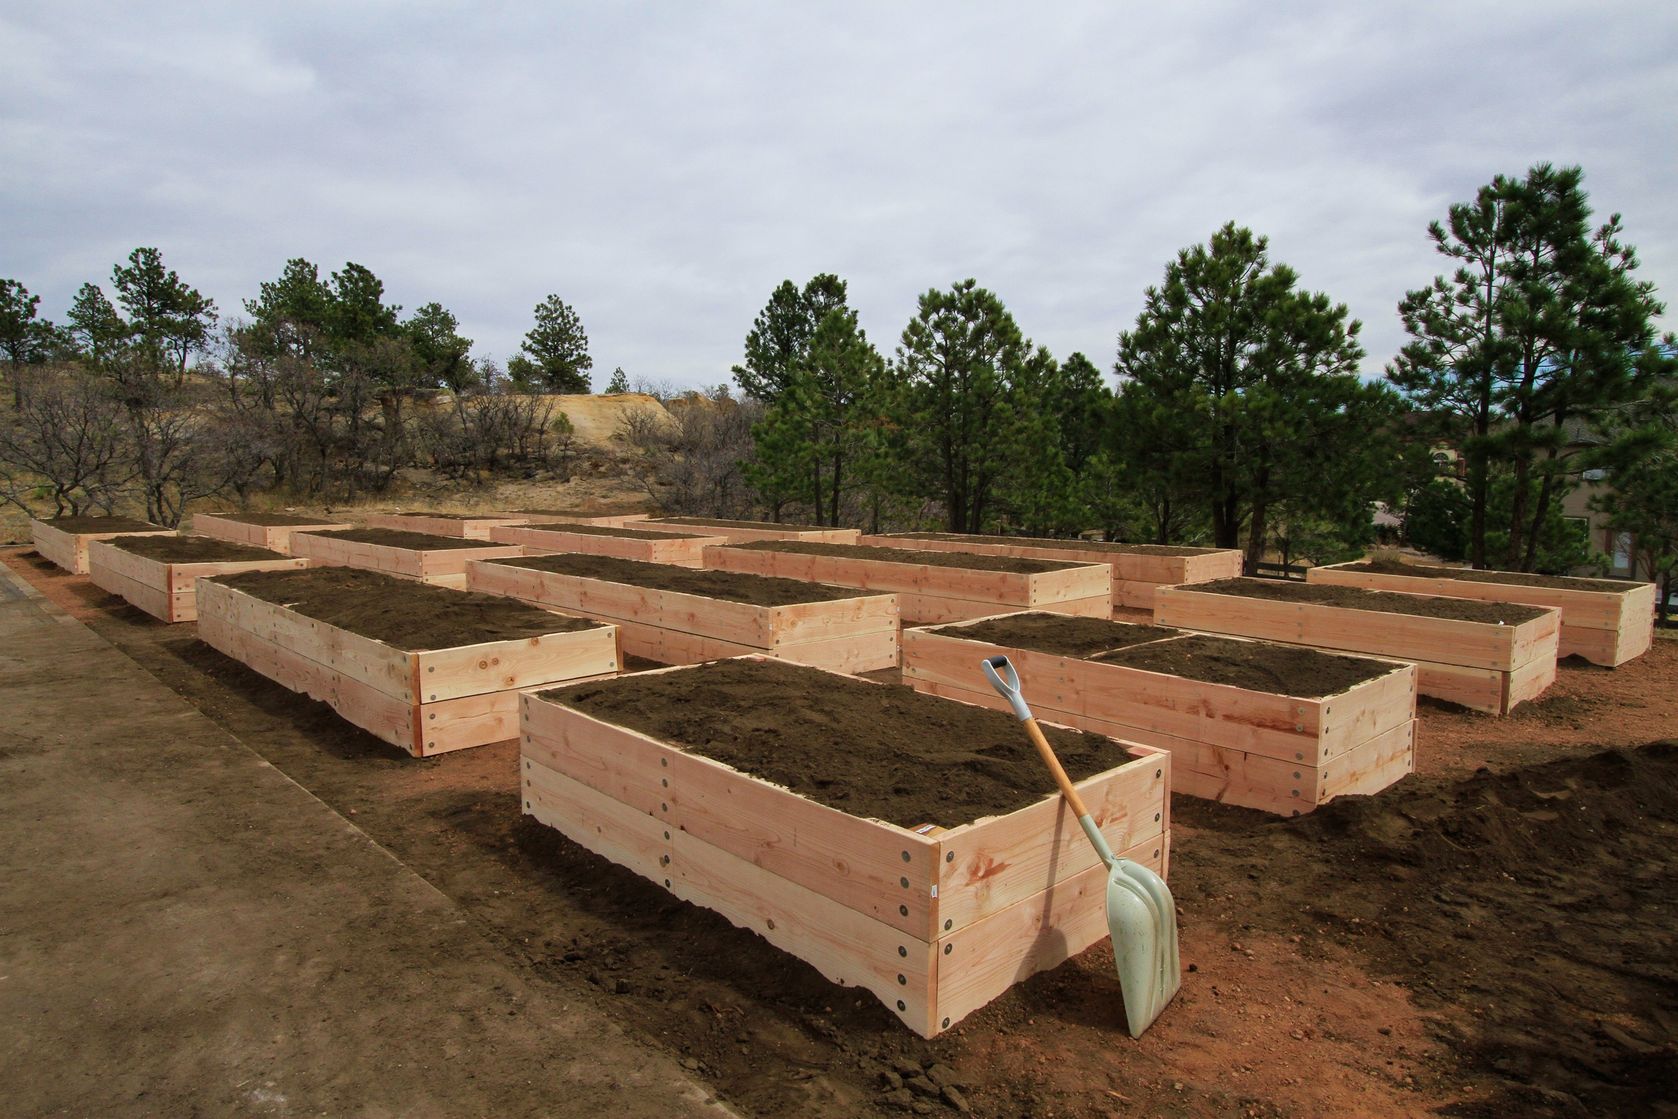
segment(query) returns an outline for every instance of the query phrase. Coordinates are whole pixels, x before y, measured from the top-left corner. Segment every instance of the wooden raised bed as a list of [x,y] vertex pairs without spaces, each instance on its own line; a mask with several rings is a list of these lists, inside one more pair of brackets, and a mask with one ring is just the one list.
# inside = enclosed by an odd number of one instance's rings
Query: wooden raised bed
[[317,517],[305,517],[285,514],[225,512],[193,514],[192,531],[197,535],[264,548],[289,556],[291,535],[296,532],[321,532],[352,528],[348,523],[327,521]]
[[1007,557],[953,555],[944,553],[808,543],[803,541],[765,542],[705,549],[705,564],[710,568],[897,593],[903,620],[933,623],[984,617],[1011,609],[1032,609],[1108,619],[1111,613],[1111,573],[1107,566]]
[[493,527],[491,537],[496,542],[525,545],[532,551],[568,552],[701,568],[704,547],[726,543],[725,539],[716,535],[678,534],[671,532],[644,531],[632,526],[599,526],[556,523],[505,525]]
[[1652,643],[1656,608],[1656,586],[1650,583],[1540,576],[1542,583],[1518,573],[1404,565],[1408,570],[1394,571],[1387,565],[1371,569],[1362,561],[1307,569],[1307,582],[1559,608],[1561,612],[1558,656],[1576,655],[1596,664],[1615,667],[1647,652]]
[[371,513],[366,516],[367,527],[472,540],[491,540],[491,531],[495,526],[527,523],[528,517],[511,514],[456,514],[421,511],[388,513]]
[[1112,599],[1114,607],[1152,610],[1157,586],[1201,583],[1242,575],[1242,552],[1234,549],[1208,549],[1076,540],[1041,540],[1029,538],[927,532],[863,537],[861,543],[881,546],[1107,564],[1112,569]]
[[486,515],[501,519],[508,523],[538,524],[559,523],[581,524],[605,527],[622,527],[626,525],[636,525],[648,519],[649,514],[642,512],[586,512],[573,509],[546,509],[542,510],[519,510],[497,511]]
[[176,535],[174,530],[132,518],[83,516],[60,518],[46,521],[31,519],[31,539],[37,553],[60,568],[73,574],[89,575],[88,544],[93,541],[105,540],[122,535]]
[[656,517],[637,522],[635,526],[657,531],[662,529],[677,532],[696,532],[723,537],[731,544],[771,540],[793,540],[816,543],[857,544],[861,534],[859,529],[806,526],[768,522],[742,521],[688,517]]
[[[1053,631],[1075,620],[1041,615],[1013,615],[939,627],[908,629],[903,634],[903,681],[926,693],[1002,709],[1008,706],[986,683],[979,665],[985,657],[1006,653],[1019,671],[1025,693],[1040,718],[1171,751],[1173,791],[1290,816],[1305,813],[1339,795],[1376,793],[1414,770],[1416,667],[1409,663],[1359,659],[1247,640],[1190,635],[1113,622],[1112,648],[1122,656],[1174,650],[1189,659],[1200,656],[1270,668],[1278,659],[1297,660],[1286,671],[1303,680],[1322,670],[1340,668],[1343,685],[1324,695],[1292,695],[1258,686],[1220,683],[1098,659],[1114,653],[1093,647],[1062,653]],[[1035,632],[1008,633],[1015,623],[1033,620]],[[1294,690],[1322,691],[1303,683]]]
[[327,533],[295,533],[292,538],[292,554],[311,559],[316,565],[356,567],[461,590],[466,586],[465,563],[469,558],[504,558],[525,555],[522,546],[431,535],[384,528],[369,528]]
[[304,568],[310,561],[290,557],[272,551],[199,536],[182,537],[170,534],[167,540],[157,541],[155,546],[169,549],[165,554],[147,554],[156,533],[89,542],[88,548],[90,576],[94,584],[167,623],[194,621],[198,616],[197,585],[201,577],[236,573]]
[[[1161,588],[1154,615],[1158,624],[1410,661],[1418,666],[1419,693],[1491,714],[1503,714],[1540,694],[1555,680],[1560,611],[1556,609],[1303,584],[1287,584],[1245,579],[1193,587]],[[1363,609],[1325,601],[1335,597],[1367,604]],[[1406,606],[1437,611],[1434,616],[1402,612]],[[1221,593],[1211,588],[1224,588],[1237,593]]]
[[[484,623],[480,597],[370,572],[315,568],[306,575],[343,581],[367,598],[390,602],[411,601],[446,626],[453,610],[464,613],[454,635],[442,642],[386,641],[310,615],[310,586],[242,588],[240,579],[207,579],[200,584],[198,636],[212,647],[287,688],[328,704],[347,721],[418,757],[517,738],[521,689],[610,675],[622,668],[614,626],[592,622],[571,630],[581,621],[495,599],[495,610],[528,609],[527,617],[503,628]],[[274,597],[303,599],[290,604],[272,601]]]
[[[1019,793],[1019,809],[943,828],[919,821],[884,821],[841,811],[727,764],[534,693],[526,693],[521,740],[524,811],[591,850],[803,959],[836,983],[870,990],[915,1034],[936,1036],[1029,975],[1055,966],[1107,936],[1105,871],[1059,797]],[[1146,746],[1125,744],[1131,759],[1077,782],[1114,851],[1165,874],[1168,861],[1170,756]],[[626,676],[600,688],[635,688],[670,673],[702,674],[750,664],[803,673],[820,671],[754,657]],[[821,685],[833,712],[858,708],[860,689],[889,688],[899,709],[906,708],[900,689],[836,675]],[[967,708],[996,722],[988,735],[1006,743],[1023,732],[1009,716]],[[920,771],[930,788],[960,780],[963,771]],[[1024,741],[1021,755],[1026,765],[1037,765]],[[905,738],[916,740],[916,726],[904,726]]]
[[[467,587],[616,623],[623,652],[668,664],[684,664],[754,653],[846,673],[891,668],[898,663],[899,611],[895,594],[869,594],[718,571],[708,572],[610,558],[551,555],[522,559],[467,562]],[[710,584],[736,597],[685,592],[672,587]]]

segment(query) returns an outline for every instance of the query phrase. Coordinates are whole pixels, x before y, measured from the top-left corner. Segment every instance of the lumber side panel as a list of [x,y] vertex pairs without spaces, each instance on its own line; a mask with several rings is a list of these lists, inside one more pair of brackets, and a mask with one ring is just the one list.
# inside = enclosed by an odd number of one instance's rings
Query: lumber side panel
[[875,635],[885,630],[895,630],[900,623],[900,610],[896,594],[876,594],[843,599],[805,603],[768,608],[765,629],[770,644],[776,647],[828,639]]
[[520,695],[515,689],[472,695],[419,705],[415,715],[415,726],[421,737],[416,755],[427,756],[519,738]]
[[256,571],[293,570],[307,568],[307,559],[276,558],[269,560],[209,562],[197,563],[173,563],[164,565],[167,588],[171,594],[195,594],[197,579]]
[[[1423,576],[1398,575],[1356,570],[1339,565],[1307,570],[1308,582],[1481,600],[1560,608],[1563,612],[1563,624],[1574,624],[1594,629],[1611,628],[1623,614],[1626,592],[1595,591],[1573,587],[1541,587],[1483,582],[1453,578],[1446,574]],[[1627,583],[1628,592],[1636,585]]]
[[594,853],[645,878],[664,884],[667,874],[667,860],[672,849],[665,824],[527,756],[520,763],[524,812]]
[[79,547],[77,538],[73,535],[51,527],[44,522],[31,519],[31,538],[36,551],[55,565],[74,574],[88,574],[85,547]]
[[720,524],[713,522],[677,523],[651,517],[644,522],[634,522],[634,527],[655,531],[665,530],[676,533],[690,533],[724,537],[730,544],[749,543],[766,540],[793,540],[815,543],[856,544],[862,535],[858,529],[829,528],[818,531],[793,531],[789,529],[759,528]]
[[199,513],[192,516],[192,531],[197,534],[230,542],[260,547],[268,547],[268,538],[261,526],[205,513]]
[[616,628],[609,624],[590,629],[413,653],[422,701],[429,702],[562,682],[616,672],[620,666]]
[[[935,1004],[939,1030],[949,1028],[1014,985],[1036,973],[1055,967],[1109,935],[1105,909],[1107,870],[1098,863],[1045,890],[1017,902],[965,928],[942,936],[935,946],[937,973]],[[1122,851],[1120,855],[1164,875],[1167,870],[1169,835],[1161,835]]]
[[1412,719],[1407,725],[1390,730],[1331,760],[1322,767],[1319,799],[1324,802],[1336,796],[1351,795],[1369,795],[1378,793],[1414,770],[1414,757],[1416,721]]
[[521,751],[524,756],[586,785],[638,811],[669,822],[670,811],[661,762],[667,748],[647,737],[543,700],[528,691],[521,695]]
[[1506,674],[1505,679],[1502,713],[1506,714],[1521,703],[1538,698],[1556,679],[1558,671],[1556,660],[1540,657]]
[[1418,661],[1418,689],[1420,694],[1493,715],[1504,713],[1506,698],[1506,673],[1497,670]]
[[163,622],[170,623],[180,620],[191,620],[176,618],[179,610],[171,595],[161,589],[133,580],[126,575],[101,563],[96,555],[90,562],[90,577],[94,584]]
[[895,626],[878,632],[789,644],[778,644],[768,652],[779,659],[848,674],[855,674],[896,667],[899,662],[899,647],[898,632]]
[[91,575],[93,566],[97,564],[134,582],[169,593],[168,564],[130,552],[103,541],[91,540],[87,544]]

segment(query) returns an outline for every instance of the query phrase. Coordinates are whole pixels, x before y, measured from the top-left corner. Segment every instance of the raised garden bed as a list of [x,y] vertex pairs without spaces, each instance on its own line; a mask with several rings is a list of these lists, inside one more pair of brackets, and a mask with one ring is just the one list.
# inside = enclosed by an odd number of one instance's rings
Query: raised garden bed
[[105,540],[122,535],[176,535],[175,531],[137,519],[121,517],[77,516],[42,520],[31,519],[31,539],[37,553],[60,568],[73,574],[89,575],[88,544],[93,541]]
[[626,507],[608,507],[591,511],[578,509],[537,509],[498,511],[487,515],[504,519],[510,523],[542,524],[559,522],[614,527],[636,524],[647,519],[649,514]]
[[727,542],[721,536],[644,530],[637,527],[559,523],[537,524],[496,526],[492,531],[492,539],[498,542],[525,545],[532,551],[570,552],[698,568],[702,566],[703,548]]
[[264,548],[289,556],[291,535],[296,532],[324,532],[353,527],[346,523],[329,521],[322,518],[279,513],[237,512],[195,513],[192,520],[192,531],[197,534],[217,539]]
[[1613,667],[1646,653],[1652,644],[1656,605],[1655,584],[1601,579],[1573,578],[1430,566],[1387,561],[1360,561],[1308,569],[1307,582],[1560,608],[1561,612],[1558,656],[1577,655],[1593,663]]
[[1552,608],[1331,586],[1237,578],[1192,587],[1162,588],[1154,611],[1157,624],[1411,661],[1418,666],[1418,692],[1487,713],[1506,714],[1520,703],[1536,697],[1555,680],[1560,611]]
[[206,537],[169,534],[142,534],[93,541],[88,544],[89,574],[94,584],[167,623],[191,621],[198,617],[197,582],[201,577],[235,573],[305,568],[309,561],[289,557],[270,550]]
[[1199,583],[1240,576],[1243,556],[1239,550],[1180,547],[1077,540],[922,532],[866,537],[860,542],[882,546],[1108,564],[1112,571],[1112,600],[1115,608],[1152,609],[1157,586]]
[[305,571],[218,577],[199,584],[199,637],[211,646],[286,687],[326,703],[348,721],[418,757],[516,738],[518,731],[520,690],[614,673],[622,668],[614,627],[596,621],[564,616],[503,598],[433,587],[376,573],[344,568],[318,568]]
[[1173,791],[1291,816],[1307,812],[1339,795],[1376,793],[1414,770],[1416,666],[1347,656],[1279,644],[1193,634],[1162,628],[1044,614],[1020,614],[932,628],[909,628],[903,635],[903,681],[930,694],[1003,709],[1007,705],[985,682],[979,662],[1000,652],[1008,655],[1020,672],[1025,695],[1042,718],[1171,751]]
[[[774,660],[750,657],[640,674],[525,696],[521,742],[524,811],[590,849],[805,960],[836,983],[868,989],[922,1037],[940,1034],[1013,984],[1068,958],[1107,936],[1104,869],[1053,788],[1016,720],[999,713]],[[1165,874],[1168,857],[1169,754],[1050,727],[1057,749],[1114,850]]]
[[485,541],[491,540],[491,530],[498,525],[527,523],[528,518],[519,515],[446,513],[427,511],[408,511],[389,513],[371,513],[366,516],[367,527]]
[[309,558],[316,564],[355,567],[456,589],[465,589],[465,562],[470,558],[504,558],[525,555],[523,546],[382,528],[364,528],[328,533],[295,533],[292,539],[292,554]]
[[772,522],[745,521],[692,517],[654,517],[644,522],[646,528],[656,530],[663,527],[682,532],[696,532],[725,537],[729,544],[771,540],[793,540],[822,543],[855,544],[861,535],[857,529],[797,525]]
[[1106,566],[1010,557],[792,541],[765,541],[705,550],[706,567],[897,593],[903,620],[926,623],[955,621],[1027,609],[1102,618],[1111,616],[1110,571]]
[[571,554],[467,563],[468,587],[613,622],[619,626],[623,652],[668,664],[684,664],[754,653],[842,672],[861,672],[894,667],[898,660],[899,612],[895,594],[870,594],[805,582],[634,561],[603,556]]

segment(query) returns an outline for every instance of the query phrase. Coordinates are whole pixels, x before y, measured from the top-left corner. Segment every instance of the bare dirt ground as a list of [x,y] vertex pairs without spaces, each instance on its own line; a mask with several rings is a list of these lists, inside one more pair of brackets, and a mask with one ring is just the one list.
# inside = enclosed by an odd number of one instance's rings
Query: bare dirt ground
[[1176,797],[1171,883],[1181,911],[1185,974],[1182,994],[1139,1042],[1125,1034],[1110,953],[1104,945],[1027,982],[932,1043],[909,1036],[868,996],[832,986],[804,965],[521,818],[511,743],[414,761],[195,641],[192,625],[165,626],[19,549],[3,560],[455,901],[516,964],[566,996],[601,1005],[631,1033],[673,1052],[743,1114],[976,1114],[994,1116],[1678,1115],[1678,843],[1678,746],[1652,745],[1678,736],[1678,641],[1664,636],[1646,657],[1612,672],[1568,661],[1547,697],[1504,720],[1425,705],[1416,774],[1379,797],[1350,799],[1293,821]]

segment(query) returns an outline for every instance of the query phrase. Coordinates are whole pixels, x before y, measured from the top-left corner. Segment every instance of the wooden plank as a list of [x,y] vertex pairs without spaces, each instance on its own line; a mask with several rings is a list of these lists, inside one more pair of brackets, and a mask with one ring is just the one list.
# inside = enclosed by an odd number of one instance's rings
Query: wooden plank
[[[1047,889],[1020,900],[960,930],[944,935],[934,948],[937,965],[935,1004],[938,1031],[948,1029],[1016,984],[1041,971],[1053,968],[1109,936],[1105,908],[1107,869],[1097,863]],[[1122,856],[1164,875],[1167,868],[1169,835],[1148,839],[1120,852]]]
[[492,530],[491,539],[501,542],[517,544],[559,552],[608,556],[644,562],[664,563],[692,568],[701,568],[703,548],[726,543],[721,536],[696,535],[691,538],[673,535],[660,539],[563,531],[549,526],[498,526]]
[[608,623],[589,629],[411,653],[420,698],[426,703],[615,673],[621,668],[616,628]]
[[1558,669],[1555,661],[1539,658],[1532,661],[1507,673],[1504,678],[1501,714],[1507,714],[1521,703],[1538,698],[1556,680]]
[[673,532],[701,533],[725,538],[729,544],[746,543],[767,540],[794,540],[815,543],[856,544],[861,536],[860,529],[830,528],[814,530],[799,526],[776,527],[772,525],[751,526],[738,524],[727,524],[714,521],[676,521],[656,516],[633,522],[634,527],[655,531],[667,529]]
[[165,623],[183,620],[176,617],[180,610],[172,596],[162,589],[139,582],[105,564],[95,555],[90,560],[90,577],[96,586],[123,599],[133,606]]
[[493,527],[525,523],[526,518],[515,516],[504,517],[495,514],[475,515],[468,517],[433,516],[422,513],[371,513],[366,516],[367,527],[382,528],[475,540],[490,540]]
[[524,812],[563,834],[586,849],[655,882],[665,883],[668,857],[673,849],[666,823],[634,809],[527,756],[521,760],[521,781]]
[[1627,598],[1638,588],[1647,587],[1652,596],[1653,584],[1627,582],[1623,591],[1592,590],[1582,585],[1573,587],[1544,587],[1453,578],[1450,568],[1439,568],[1437,574],[1405,575],[1356,569],[1351,563],[1308,569],[1307,582],[1411,593],[1419,593],[1484,601],[1514,603],[1557,608],[1563,612],[1562,624],[1591,629],[1608,629],[1617,626],[1624,612]]
[[1414,757],[1417,720],[1412,720],[1404,726],[1392,729],[1327,762],[1322,768],[1319,783],[1319,804],[1338,796],[1353,795],[1370,795],[1380,792],[1407,774],[1414,772]]
[[324,532],[351,527],[348,523],[323,521],[282,525],[261,525],[239,520],[236,515],[224,515],[197,513],[192,518],[192,530],[196,534],[273,550],[285,555],[290,555],[290,537],[297,532]]
[[118,536],[139,535],[176,535],[175,530],[160,527],[152,530],[81,533],[70,533],[54,527],[51,523],[30,518],[31,540],[37,552],[60,568],[74,574],[86,575],[90,573],[87,546],[90,542],[108,540]]

